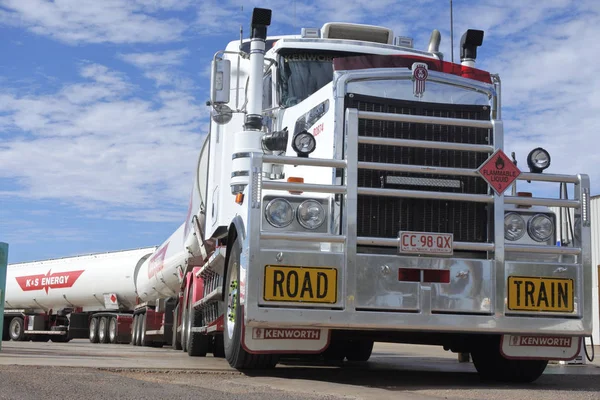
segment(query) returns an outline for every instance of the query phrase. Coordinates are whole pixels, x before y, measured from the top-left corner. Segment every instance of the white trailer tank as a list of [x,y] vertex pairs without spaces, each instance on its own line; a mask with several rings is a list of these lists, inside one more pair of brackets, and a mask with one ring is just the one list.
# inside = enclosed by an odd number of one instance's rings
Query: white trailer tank
[[81,307],[83,311],[106,311],[104,294],[115,294],[120,305],[127,309],[132,309],[136,302],[136,293],[134,281],[134,272],[155,251],[156,247],[137,249],[22,263],[10,264],[7,270],[5,309],[17,309],[56,310],[72,307]]

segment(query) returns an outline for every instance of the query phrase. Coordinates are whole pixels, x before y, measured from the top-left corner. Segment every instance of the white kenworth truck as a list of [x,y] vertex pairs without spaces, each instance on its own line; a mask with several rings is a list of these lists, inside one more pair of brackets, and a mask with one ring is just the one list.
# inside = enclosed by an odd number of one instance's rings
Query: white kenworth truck
[[[383,27],[333,22],[292,36],[266,37],[272,11],[258,8],[253,11],[250,38],[233,41],[213,57],[211,80],[211,125],[200,151],[186,218],[182,225],[143,262],[134,275],[138,304],[134,307],[131,341],[133,345],[171,345],[199,357],[211,352],[240,369],[275,367],[281,356],[318,353],[329,360],[367,361],[375,341],[440,345],[457,353],[469,353],[480,375],[488,379],[528,382],[539,378],[550,360],[570,360],[580,353],[583,339],[592,333],[592,283],[588,176],[545,174],[551,158],[544,149],[536,148],[528,156],[529,172],[522,172],[504,152],[499,77],[474,67],[483,31],[467,30],[460,41],[461,63],[448,62],[439,51],[440,33],[434,29],[427,51],[414,49],[411,41]],[[555,216],[549,207],[572,208],[574,240],[568,246],[556,246]],[[539,197],[516,189],[517,181],[546,182],[561,188],[558,198]]]
[[[250,40],[233,41],[213,58],[211,84],[211,125],[199,157],[186,221],[152,256],[149,268],[158,278],[140,296],[152,300],[177,275],[176,303],[174,342],[193,354],[206,354],[211,348],[237,369],[274,367],[280,355],[318,353],[332,360],[366,361],[375,341],[442,345],[453,352],[470,353],[481,377],[509,381],[533,381],[542,374],[549,360],[571,360],[579,354],[584,338],[592,333],[592,273],[590,261],[589,177],[542,173],[551,161],[545,149],[536,148],[528,155],[529,172],[523,172],[504,154],[499,77],[474,67],[478,46],[482,45],[483,31],[467,30],[460,41],[461,64],[445,61],[439,51],[440,33],[434,29],[427,51],[413,49],[412,42],[383,27],[330,22],[317,29],[304,28],[298,36],[266,37],[272,11],[258,8],[253,10]],[[552,206],[574,209],[573,228],[577,239],[568,247],[557,246]],[[517,180],[547,182],[562,188],[560,198],[541,198],[516,189]]]

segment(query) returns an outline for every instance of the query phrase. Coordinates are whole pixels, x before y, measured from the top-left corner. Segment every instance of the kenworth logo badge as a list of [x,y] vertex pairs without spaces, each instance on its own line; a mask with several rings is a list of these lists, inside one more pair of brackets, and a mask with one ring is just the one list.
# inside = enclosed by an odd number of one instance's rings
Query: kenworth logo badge
[[19,285],[23,291],[45,290],[47,294],[49,289],[68,288],[72,287],[84,270],[59,272],[53,273],[52,274],[50,269],[47,274],[43,275],[43,274],[15,277]]
[[412,64],[412,68],[413,92],[416,97],[422,97],[425,91],[425,83],[428,77],[428,68],[427,64],[418,62]]

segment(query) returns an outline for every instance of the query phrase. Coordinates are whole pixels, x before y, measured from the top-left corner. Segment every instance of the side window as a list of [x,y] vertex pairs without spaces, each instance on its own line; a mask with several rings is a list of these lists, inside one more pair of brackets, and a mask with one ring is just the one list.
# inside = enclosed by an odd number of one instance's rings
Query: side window
[[264,76],[263,81],[263,97],[262,106],[263,110],[266,109],[270,108],[273,106],[272,99],[272,75],[270,71],[268,74]]

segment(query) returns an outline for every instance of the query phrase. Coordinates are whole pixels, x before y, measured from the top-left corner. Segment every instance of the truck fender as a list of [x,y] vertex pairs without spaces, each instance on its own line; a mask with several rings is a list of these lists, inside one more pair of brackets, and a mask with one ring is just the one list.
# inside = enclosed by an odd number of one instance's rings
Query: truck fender
[[[241,242],[245,241],[246,236],[245,231],[245,227],[244,222],[240,216],[236,214],[236,216],[232,221],[229,227],[228,231],[227,240],[226,257],[223,271],[222,288],[222,292],[224,297],[226,292],[228,266],[231,250],[231,246],[236,238],[239,238]],[[223,301],[225,300],[223,297]]]

